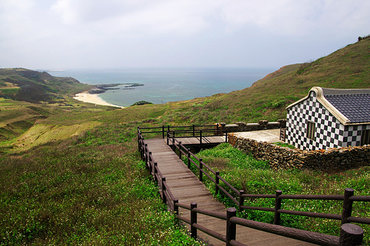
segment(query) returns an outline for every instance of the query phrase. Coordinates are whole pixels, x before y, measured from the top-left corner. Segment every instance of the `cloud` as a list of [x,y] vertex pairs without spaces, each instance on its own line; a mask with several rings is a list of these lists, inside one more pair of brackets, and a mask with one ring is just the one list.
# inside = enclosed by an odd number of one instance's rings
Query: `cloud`
[[72,0],[58,0],[51,8],[61,19],[64,24],[72,26],[85,25],[91,28],[103,29],[106,31],[118,32],[139,33],[168,33],[172,32],[179,33],[194,33],[201,30],[207,26],[206,16],[209,11],[205,4],[207,2],[211,3],[213,1],[206,1],[201,4],[197,1],[192,0],[168,1],[150,1],[146,0],[132,1],[124,1],[108,0],[104,1]]
[[97,66],[101,64],[126,66],[136,61],[135,65],[140,66],[140,60],[147,65],[151,64],[165,66],[188,65],[228,65],[243,66],[268,63],[273,55],[276,63],[279,59],[281,63],[304,59],[317,56],[316,51],[347,44],[358,36],[368,34],[370,1],[366,0],[349,1],[345,0],[263,0],[257,1],[243,0],[103,0],[1,0],[0,5],[0,64],[36,66]]
[[208,29],[217,28],[219,32],[234,32],[242,29],[257,28],[277,35],[288,36],[306,36],[316,32],[334,32],[338,30],[364,29],[364,25],[368,25],[370,19],[366,11],[370,9],[370,1],[325,0],[319,1],[303,0],[299,1],[293,0],[262,0],[258,1],[242,0],[212,0],[160,0],[156,1],[142,0],[131,1],[107,0],[103,1],[97,0],[57,0],[50,9],[61,19],[63,24],[73,29],[81,26],[104,33],[120,33],[132,35],[148,35],[157,34],[161,35],[166,33],[174,35],[195,35]]
[[237,1],[225,2],[221,10],[221,15],[224,21],[228,23],[233,28],[242,28],[245,26],[254,26],[263,29],[272,33],[279,33],[284,36],[307,35],[313,34],[319,31],[328,32],[330,33],[335,32],[339,29],[350,30],[363,28],[370,24],[370,19],[368,12],[370,9],[370,1],[357,1],[335,0],[318,1],[304,0],[299,1],[293,0],[282,0],[278,1],[272,0],[261,0],[259,1]]

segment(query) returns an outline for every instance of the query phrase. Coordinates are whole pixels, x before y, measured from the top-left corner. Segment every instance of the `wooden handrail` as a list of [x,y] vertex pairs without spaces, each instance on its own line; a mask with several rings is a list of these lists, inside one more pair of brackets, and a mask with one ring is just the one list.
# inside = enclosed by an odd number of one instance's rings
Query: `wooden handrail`
[[191,225],[195,228],[202,231],[207,234],[222,241],[226,242],[227,240],[226,241],[226,236],[223,235],[219,233],[209,229],[196,223],[195,224]]
[[294,195],[281,195],[281,198],[286,199],[297,199],[314,200],[344,200],[344,196],[342,195],[296,195],[292,194]]
[[[214,183],[218,190],[220,190],[228,197],[238,206],[240,211],[243,209],[259,210],[262,211],[275,212],[276,216],[281,213],[288,214],[310,217],[322,218],[338,220],[343,220],[343,216],[335,214],[318,213],[312,212],[299,211],[285,210],[278,208],[270,208],[249,206],[245,206],[243,198],[276,198],[276,194],[243,194],[224,179],[218,175],[214,179],[207,173],[202,168],[202,173],[204,173],[210,181]],[[345,200],[344,195],[294,195],[284,194],[280,195],[279,194],[280,204],[282,199],[292,199],[321,200]],[[182,145],[180,141],[174,138],[174,145],[187,159],[189,155],[199,161],[201,160],[183,145]],[[363,201],[367,202],[370,201],[370,196],[350,196],[348,201]],[[351,217],[352,221],[366,224],[370,224],[370,219],[358,217]],[[236,198],[231,194],[216,181],[221,180],[224,184],[236,194]],[[211,173],[216,174],[216,172],[202,161],[203,167],[206,167]],[[200,165],[199,165],[191,159],[188,161],[195,166],[200,171]],[[280,218],[275,221],[276,224],[280,224]],[[348,218],[351,216],[347,216]]]
[[197,208],[193,210],[196,211],[196,212],[201,214],[208,215],[208,216],[220,219],[225,220],[227,219],[225,214],[218,212],[209,211],[204,209]]
[[254,221],[236,217],[231,218],[231,222],[236,224],[245,226],[264,231],[288,237],[306,241],[308,242],[315,243],[323,245],[339,245],[339,236],[333,236],[320,233],[314,232],[298,229],[276,225],[265,223]]
[[[193,219],[189,219],[179,216],[177,218],[191,225],[194,234],[198,234],[193,230],[200,230],[214,237],[231,245],[246,245],[236,240],[236,230],[228,230],[228,226],[235,227],[237,225],[245,226],[251,228],[299,240],[322,245],[360,245],[357,243],[362,241],[344,242],[346,237],[359,240],[362,240],[362,235],[358,232],[364,231],[356,225],[350,224],[346,224],[342,225],[342,232],[340,237],[314,232],[298,229],[249,220],[243,218],[235,217],[235,208],[229,208],[226,214],[218,213],[197,208],[196,204],[193,203],[189,205],[178,203],[174,205],[191,211]],[[191,221],[197,221],[196,217],[198,213],[223,220],[230,223],[226,223],[226,235],[223,235]],[[228,217],[231,211],[232,216]],[[354,233],[350,236],[348,235]]]
[[[204,124],[206,125],[197,125],[177,126],[172,126],[168,125],[166,126],[164,125],[156,127],[138,127],[138,131],[141,131],[141,133],[153,134],[154,133],[159,134],[157,133],[162,133],[162,138],[166,138],[164,137],[170,132],[176,129],[177,132],[181,134],[182,133],[192,133],[193,137],[195,134],[195,132],[203,131],[206,132],[216,132],[216,134],[220,132],[219,129],[220,131],[218,124],[214,125],[208,124],[210,125]],[[206,128],[208,127],[214,127],[212,128]],[[143,131],[143,130],[147,130],[148,131]]]
[[[174,142],[175,148],[188,159],[189,163],[194,164],[199,170],[202,166],[216,175],[214,180],[208,173],[201,169],[201,173],[204,173],[215,184],[217,189],[220,190],[242,209],[249,209],[266,211],[278,213],[282,213],[312,217],[325,218],[338,220],[342,220],[341,237],[334,236],[276,225],[248,220],[236,217],[234,211],[230,217],[229,209],[226,216],[219,213],[197,208],[196,204],[187,205],[182,203],[178,203],[166,181],[155,162],[155,161],[144,140],[140,128],[138,128],[138,148],[142,158],[146,163],[146,165],[152,173],[162,190],[162,200],[167,203],[170,209],[177,212],[179,207],[185,209],[191,210],[191,218],[189,219],[176,215],[178,219],[191,225],[192,231],[192,237],[197,236],[196,229],[200,230],[220,240],[224,241],[229,245],[245,245],[235,239],[236,230],[232,229],[237,224],[280,235],[305,241],[327,245],[359,245],[346,243],[346,238],[355,238],[356,243],[361,242],[363,234],[362,229],[356,225],[348,224],[348,222],[352,222],[370,224],[370,219],[351,216],[352,206],[353,201],[370,202],[370,196],[353,196],[353,189],[346,189],[345,195],[282,195],[281,192],[277,195],[269,194],[244,194],[243,191],[239,191],[225,180],[216,172],[198,158],[180,143]],[[344,202],[342,215],[287,210],[277,208],[268,208],[247,206],[243,205],[243,198],[276,198],[282,199],[296,199],[319,200],[343,200]],[[198,213],[228,221],[227,225],[226,236],[220,234],[196,223],[196,214]],[[229,188],[236,193],[240,200],[234,197],[219,184],[217,180],[221,180]],[[201,165],[197,165],[190,157],[195,157]]]

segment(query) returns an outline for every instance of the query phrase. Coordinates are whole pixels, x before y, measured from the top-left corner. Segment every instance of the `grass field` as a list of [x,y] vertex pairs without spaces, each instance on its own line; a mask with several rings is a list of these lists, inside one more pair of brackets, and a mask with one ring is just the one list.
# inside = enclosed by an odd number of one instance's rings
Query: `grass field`
[[136,149],[134,127],[126,124],[112,124],[107,127],[98,127],[93,130],[89,130],[86,134],[34,148],[30,151],[20,153],[4,158],[0,158],[0,183],[2,188],[0,195],[0,245],[36,244],[53,244],[64,245],[69,244],[98,245],[198,245],[197,242],[188,237],[184,229],[175,225],[173,215],[167,211],[160,198],[156,186],[145,168],[145,164],[141,162]]
[[[285,106],[306,95],[311,86],[343,88],[354,88],[369,87],[370,75],[370,39],[367,38],[311,63],[286,66],[255,83],[252,87],[226,94],[220,94],[209,97],[157,105],[146,105],[134,106],[123,109],[90,105],[73,100],[70,94],[87,87],[71,79],[56,79],[47,74],[23,69],[2,70],[0,76],[0,86],[15,84],[20,87],[13,99],[0,96],[0,217],[0,245],[35,244],[79,244],[84,245],[101,244],[157,245],[197,245],[183,230],[175,225],[173,216],[165,209],[158,196],[158,190],[140,161],[135,139],[137,126],[178,125],[223,122],[230,123],[239,121],[254,122],[263,119],[274,121],[285,116]],[[216,149],[201,153],[205,161],[222,171],[225,178],[238,187],[252,193],[273,193],[277,188],[286,193],[342,194],[345,187],[353,187],[358,195],[369,195],[369,168],[363,168],[330,174],[311,171],[291,170],[271,171],[266,163],[258,162],[226,145],[222,145]],[[282,215],[282,221],[286,225],[336,234],[338,225],[325,220],[305,220]],[[341,205],[328,203],[295,203],[285,202],[284,207],[300,210],[338,213]],[[271,221],[271,214],[250,212],[245,216],[262,221]],[[369,218],[368,209],[357,204],[354,210]],[[272,201],[254,200],[252,204],[270,206]],[[21,87],[30,82],[34,89],[26,93]],[[64,88],[65,83],[72,85]],[[45,89],[38,92],[40,86]]]
[[[329,194],[342,195],[345,188],[353,188],[355,191],[355,195],[370,195],[370,166],[333,173],[327,173],[320,171],[295,169],[281,170],[274,170],[269,166],[267,162],[259,161],[237,149],[233,148],[230,144],[224,143],[212,149],[204,150],[196,155],[213,169],[220,172],[221,176],[232,185],[239,190],[243,190],[248,194],[274,194],[276,190],[282,190],[284,194]],[[340,228],[340,221],[283,214],[281,216],[281,225],[339,236]],[[282,209],[311,212],[315,212],[335,214],[342,214],[343,201],[288,200],[283,200]],[[274,214],[270,212],[259,211],[255,210],[245,210],[239,216],[258,221],[272,223]],[[245,205],[249,206],[266,207],[273,208],[275,203],[275,199],[261,199],[245,199]],[[355,202],[353,208],[353,216],[362,217],[369,217],[370,213],[367,202]],[[226,195],[220,194],[215,196],[227,206],[236,206]],[[368,234],[370,226],[365,224],[359,224],[365,231],[365,239],[366,243],[370,243],[370,237]],[[210,191],[215,195],[215,186],[209,180],[205,182]],[[194,173],[200,173],[193,168]],[[226,186],[223,187],[228,190]]]

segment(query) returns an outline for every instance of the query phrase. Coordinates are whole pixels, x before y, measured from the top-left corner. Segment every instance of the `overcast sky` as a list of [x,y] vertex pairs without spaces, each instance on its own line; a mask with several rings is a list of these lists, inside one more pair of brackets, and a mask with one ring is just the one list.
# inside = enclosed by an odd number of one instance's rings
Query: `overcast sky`
[[140,67],[271,67],[275,68],[289,64],[310,61],[326,55],[346,45],[357,41],[357,37],[370,34],[370,0],[185,0],[0,0],[0,67],[25,67],[33,69],[82,69]]

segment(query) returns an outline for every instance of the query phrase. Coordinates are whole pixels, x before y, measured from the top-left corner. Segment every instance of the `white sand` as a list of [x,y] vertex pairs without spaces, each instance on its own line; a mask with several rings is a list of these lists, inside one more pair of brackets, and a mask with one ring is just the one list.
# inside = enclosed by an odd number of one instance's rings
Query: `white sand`
[[124,107],[112,104],[111,104],[100,98],[98,94],[91,94],[87,91],[76,94],[73,98],[75,99],[83,102],[90,103],[97,105],[110,106],[115,107],[124,108]]

